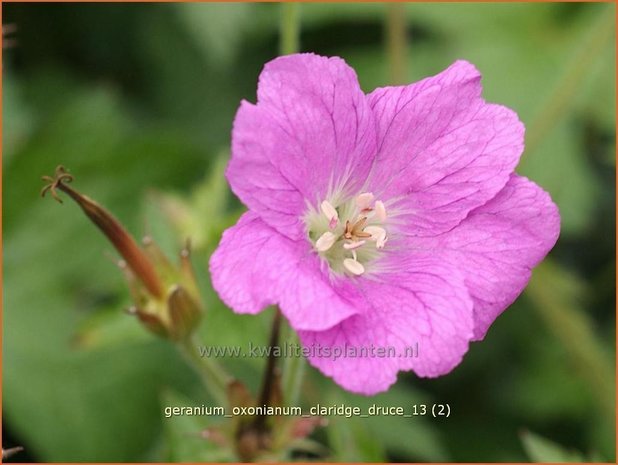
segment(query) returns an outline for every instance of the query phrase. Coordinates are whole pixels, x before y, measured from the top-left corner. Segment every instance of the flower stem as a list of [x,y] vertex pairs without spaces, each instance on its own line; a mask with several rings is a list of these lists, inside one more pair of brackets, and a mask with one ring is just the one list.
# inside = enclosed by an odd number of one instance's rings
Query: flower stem
[[227,388],[231,380],[231,378],[217,362],[201,355],[198,348],[199,346],[194,336],[178,342],[178,347],[187,362],[201,378],[202,382],[207,390],[218,404],[222,406],[228,404]]
[[386,18],[387,50],[390,67],[389,77],[391,84],[402,84],[406,82],[408,50],[407,35],[405,3],[386,3]]
[[[274,348],[278,346],[281,329],[281,313],[279,308],[275,308],[275,312],[272,323],[269,344],[270,350],[269,352],[260,394],[257,405],[270,405],[273,392],[275,385],[275,378],[277,377],[276,366],[277,358],[274,354]],[[260,415],[257,419],[256,426],[262,426],[266,419],[266,415]]]
[[287,55],[299,52],[300,25],[300,4],[297,2],[285,2],[280,5],[281,10],[280,23],[280,55]]

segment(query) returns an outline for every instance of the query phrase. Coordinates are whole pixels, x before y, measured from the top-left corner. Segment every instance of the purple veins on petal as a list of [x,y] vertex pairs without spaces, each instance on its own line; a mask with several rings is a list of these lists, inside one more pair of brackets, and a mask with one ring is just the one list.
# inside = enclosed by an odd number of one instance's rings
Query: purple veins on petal
[[[494,320],[515,300],[527,284],[531,270],[551,250],[559,234],[560,214],[548,194],[530,181],[513,173],[524,147],[524,127],[513,110],[483,100],[480,72],[467,61],[458,61],[439,74],[405,86],[378,88],[366,96],[361,90],[355,72],[341,58],[298,53],[267,62],[259,78],[257,103],[242,102],[233,123],[231,160],[225,173],[233,191],[248,208],[237,224],[226,231],[210,262],[213,286],[225,303],[236,313],[258,313],[267,306],[277,304],[306,347],[319,346],[331,350],[369,346],[393,349],[397,355],[386,357],[328,357],[312,354],[309,362],[346,389],[368,395],[387,390],[401,371],[414,371],[418,376],[433,377],[448,373],[461,362],[471,341],[482,339]],[[419,347],[415,357],[396,356],[410,346]]]

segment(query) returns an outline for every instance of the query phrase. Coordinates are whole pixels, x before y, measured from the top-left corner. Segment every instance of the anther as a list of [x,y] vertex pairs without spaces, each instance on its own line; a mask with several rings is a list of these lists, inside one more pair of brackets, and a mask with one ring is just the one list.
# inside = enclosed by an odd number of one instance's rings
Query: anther
[[356,260],[348,258],[346,258],[343,262],[344,267],[351,273],[358,276],[363,274],[365,270],[364,266],[359,262]]
[[371,205],[372,201],[373,203],[374,196],[372,193],[368,192],[369,193],[363,193],[357,196],[356,199],[356,203],[358,207],[361,211],[363,210],[370,209]]
[[365,229],[363,230],[371,235],[371,239],[376,241],[381,237],[386,237],[386,231],[384,228],[377,226],[371,225],[364,228]]
[[323,252],[328,250],[333,246],[337,239],[336,235],[328,231],[319,237],[315,244],[316,249],[320,252]]
[[353,250],[357,249],[362,246],[367,242],[363,240],[360,241],[356,241],[345,243],[343,245],[344,248],[348,250]]
[[337,225],[338,219],[338,213],[334,206],[328,201],[324,200],[321,204],[321,209],[323,213],[329,221],[329,226],[332,230]]
[[383,202],[381,201],[376,201],[374,205],[376,216],[379,220],[380,222],[384,222],[386,220],[387,216],[385,207]]

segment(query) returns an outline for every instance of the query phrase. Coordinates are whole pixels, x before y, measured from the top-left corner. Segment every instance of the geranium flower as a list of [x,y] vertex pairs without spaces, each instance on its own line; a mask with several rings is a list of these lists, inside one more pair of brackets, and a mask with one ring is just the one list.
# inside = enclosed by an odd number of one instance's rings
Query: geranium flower
[[[483,101],[479,73],[469,62],[458,61],[439,74],[407,86],[379,88],[366,96],[361,90],[355,72],[341,59],[299,53],[268,62],[259,78],[257,105],[242,101],[233,124],[231,161],[225,173],[233,191],[249,209],[224,235],[210,262],[213,284],[223,301],[237,313],[257,313],[270,305],[277,304],[306,347],[314,349],[309,362],[346,389],[367,395],[383,391],[395,382],[398,371],[412,370],[421,377],[436,377],[447,373],[460,363],[471,341],[481,340],[496,317],[517,298],[529,280],[531,269],[553,248],[559,233],[559,214],[549,195],[529,180],[513,173],[524,147],[524,127],[513,110]],[[324,356],[372,347],[381,348],[363,356]],[[408,347],[419,347],[414,357]]]

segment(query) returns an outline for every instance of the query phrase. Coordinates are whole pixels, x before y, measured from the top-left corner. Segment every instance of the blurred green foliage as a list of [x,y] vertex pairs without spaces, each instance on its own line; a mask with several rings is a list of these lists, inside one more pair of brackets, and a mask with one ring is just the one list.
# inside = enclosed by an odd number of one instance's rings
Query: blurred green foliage
[[[220,303],[208,283],[207,260],[223,230],[234,222],[242,210],[222,179],[233,117],[241,98],[255,101],[256,79],[263,64],[278,54],[278,4],[15,4],[3,4],[3,21],[17,25],[17,45],[3,52],[4,371],[3,376],[4,446],[25,445],[27,450],[18,460],[67,461],[224,460],[198,432],[206,426],[200,419],[163,419],[162,406],[206,401],[198,381],[170,345],[147,334],[122,309],[130,303],[122,278],[105,253],[112,250],[72,204],[61,206],[39,199],[40,177],[63,163],[76,175],[75,186],[110,208],[137,236],[148,231],[172,254],[189,234],[196,245],[195,263],[209,310],[199,336],[208,344],[266,343],[270,311],[256,317],[234,315]],[[302,397],[305,402],[400,405],[424,402],[450,403],[453,412],[449,419],[416,418],[332,419],[329,427],[314,434],[337,461],[504,461],[615,460],[614,402],[615,380],[615,133],[615,7],[611,4],[416,4],[406,5],[409,34],[408,79],[412,81],[438,72],[460,57],[475,63],[482,72],[485,98],[516,109],[533,139],[518,170],[543,186],[559,204],[563,220],[561,238],[544,267],[534,274],[531,288],[494,325],[483,343],[473,344],[463,363],[447,377],[429,381],[404,373],[393,390],[370,399],[348,394],[309,367]],[[355,68],[366,91],[389,83],[384,38],[385,4],[303,4],[301,10],[301,50],[344,57]],[[258,387],[263,360],[226,360],[252,390]]]

